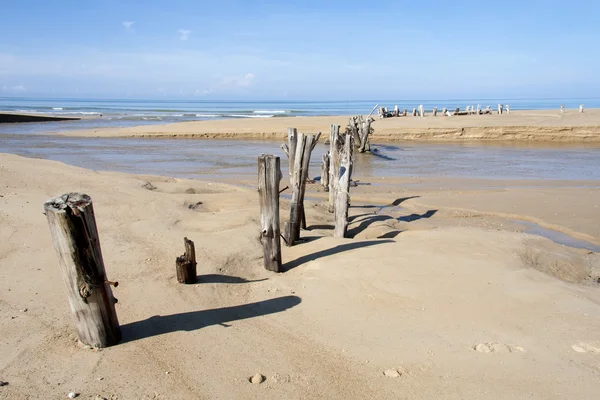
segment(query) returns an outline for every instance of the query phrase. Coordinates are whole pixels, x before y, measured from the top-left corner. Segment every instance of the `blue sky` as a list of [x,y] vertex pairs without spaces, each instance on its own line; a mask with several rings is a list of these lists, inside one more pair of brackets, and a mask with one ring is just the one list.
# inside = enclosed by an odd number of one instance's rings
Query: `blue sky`
[[280,99],[462,98],[595,97],[600,91],[600,1],[582,0],[577,2],[524,0],[482,1],[358,1],[350,0],[312,1],[136,1],[4,0],[0,23],[0,96],[93,97],[117,98]]

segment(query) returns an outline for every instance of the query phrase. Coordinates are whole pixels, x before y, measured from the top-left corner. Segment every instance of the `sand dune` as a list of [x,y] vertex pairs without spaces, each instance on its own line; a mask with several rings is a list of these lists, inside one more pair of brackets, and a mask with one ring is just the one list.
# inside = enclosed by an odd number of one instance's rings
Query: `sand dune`
[[[558,111],[551,110],[539,111],[514,111],[507,115],[479,115],[447,117],[438,116],[389,118],[375,121],[373,140],[397,141],[404,140],[434,140],[445,141],[464,140],[566,142],[600,142],[600,110],[591,109],[582,114],[572,111],[562,114]],[[296,127],[299,131],[309,133],[328,132],[331,124],[347,125],[349,117],[296,117],[288,118],[233,119],[207,121],[199,121],[115,129],[111,128],[64,132],[60,135],[100,137],[209,138],[228,139],[242,138],[249,139],[279,139],[284,137],[288,127]]]
[[[0,154],[0,319],[0,380],[9,384],[0,388],[0,399],[63,398],[73,390],[83,398],[140,399],[313,399],[404,398],[417,399],[596,398],[598,389],[600,310],[600,258],[597,253],[565,247],[521,232],[511,218],[530,218],[599,243],[597,222],[600,193],[592,183],[574,188],[556,182],[541,188],[484,189],[480,183],[445,181],[444,190],[437,179],[398,187],[359,186],[353,193],[350,230],[354,238],[341,240],[331,238],[331,215],[317,202],[307,203],[308,230],[301,233],[308,240],[282,252],[286,273],[276,274],[263,270],[258,233],[258,200],[255,190],[209,182],[91,171],[53,162]],[[41,206],[47,198],[70,191],[80,191],[92,195],[108,277],[121,283],[114,291],[124,340],[119,345],[103,350],[84,349],[76,342],[65,291]],[[197,285],[179,285],[175,279],[175,257],[183,253],[184,235],[196,241],[199,280]],[[247,380],[258,372],[267,378],[261,385]],[[571,207],[576,219],[558,211],[557,206]],[[311,196],[320,196],[318,185],[310,185]],[[538,208],[532,197],[549,201]],[[149,180],[156,190],[142,188]],[[282,219],[289,204],[282,202]]]

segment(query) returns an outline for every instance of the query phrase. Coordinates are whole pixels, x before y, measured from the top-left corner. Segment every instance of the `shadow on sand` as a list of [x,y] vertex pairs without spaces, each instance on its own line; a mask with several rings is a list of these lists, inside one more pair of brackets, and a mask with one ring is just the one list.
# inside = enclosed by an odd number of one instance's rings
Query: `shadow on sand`
[[215,283],[234,284],[238,284],[258,282],[268,280],[268,278],[253,280],[248,280],[244,278],[240,277],[232,276],[217,274],[207,274],[203,275],[198,275],[196,279],[196,283]]
[[173,332],[182,331],[194,331],[208,326],[221,324],[224,325],[229,322],[282,312],[301,303],[301,298],[296,296],[285,296],[277,298],[242,305],[205,310],[162,316],[154,316],[144,320],[122,325],[121,328],[123,338],[122,343],[130,342]]
[[332,248],[323,250],[303,256],[289,262],[282,266],[283,271],[286,272],[301,265],[314,260],[347,251],[355,249],[388,243],[395,243],[391,240],[377,240],[375,241],[367,241],[343,244]]

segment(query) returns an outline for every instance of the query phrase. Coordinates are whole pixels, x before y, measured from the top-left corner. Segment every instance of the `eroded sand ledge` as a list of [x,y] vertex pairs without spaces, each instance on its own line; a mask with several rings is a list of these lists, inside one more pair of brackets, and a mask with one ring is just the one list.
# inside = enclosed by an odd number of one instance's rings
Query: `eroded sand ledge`
[[[591,109],[582,114],[572,111],[562,114],[558,111],[514,111],[507,115],[481,115],[446,117],[429,115],[424,118],[414,117],[404,117],[376,120],[373,124],[375,131],[372,140],[389,141],[516,141],[539,142],[579,142],[600,143],[600,110]],[[284,138],[288,127],[296,127],[299,131],[309,133],[328,132],[330,124],[338,124],[344,127],[349,119],[345,116],[321,117],[313,117],[234,119],[184,122],[171,124],[116,128],[95,129],[56,133],[60,135],[90,137],[121,137],[203,139],[251,139],[278,140]]]

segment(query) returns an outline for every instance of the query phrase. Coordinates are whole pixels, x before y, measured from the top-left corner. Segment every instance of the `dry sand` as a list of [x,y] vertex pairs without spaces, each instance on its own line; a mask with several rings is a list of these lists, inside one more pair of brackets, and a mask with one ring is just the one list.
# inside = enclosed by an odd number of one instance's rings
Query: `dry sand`
[[[444,117],[440,115],[433,117],[431,113],[424,118],[414,117],[402,117],[377,120],[373,123],[374,131],[373,140],[397,141],[402,140],[436,140],[443,141],[466,140],[568,142],[591,142],[600,143],[600,109],[591,109],[582,114],[571,109],[563,114],[555,110],[535,111],[514,111],[509,114],[497,115],[479,115]],[[276,139],[283,138],[289,127],[296,127],[299,131],[309,133],[328,132],[331,124],[347,125],[348,117],[332,117],[259,118],[185,122],[170,124],[121,128],[109,128],[64,132],[60,135],[98,137],[152,137],[185,138],[215,138]]]
[[[521,187],[516,182],[507,190],[487,188],[479,182],[413,179],[353,188],[352,239],[331,238],[331,217],[317,201],[306,204],[309,230],[301,233],[308,240],[282,252],[287,273],[275,274],[264,270],[258,235],[258,202],[255,190],[215,183],[90,171],[50,161],[0,154],[0,380],[9,384],[0,388],[0,399],[62,399],[71,391],[82,394],[79,398],[142,399],[502,399],[597,399],[600,379],[600,255],[560,246],[546,239],[518,232],[514,217],[537,221],[600,244],[598,225],[600,198],[597,182],[579,183],[576,188],[557,181],[543,188]],[[93,197],[108,278],[121,284],[114,290],[124,343],[104,350],[85,349],[76,342],[66,295],[41,205],[47,198],[70,191],[86,192]],[[175,256],[182,254],[184,235],[196,241],[199,281],[196,285],[179,285],[175,278]],[[248,379],[258,373],[267,377],[261,384],[251,384]],[[310,185],[310,197],[323,196],[316,185]],[[158,189],[151,191],[141,187],[148,180]],[[282,219],[290,205],[282,202]]]

